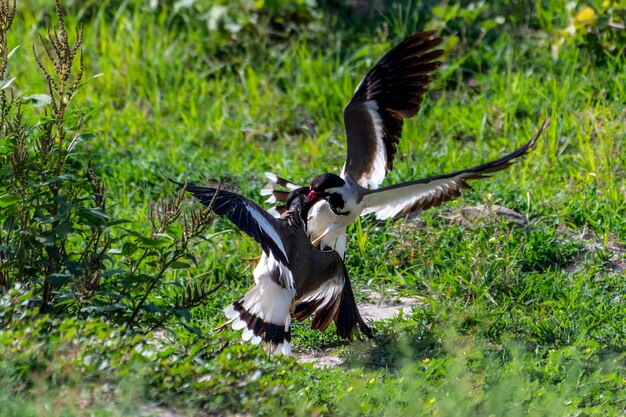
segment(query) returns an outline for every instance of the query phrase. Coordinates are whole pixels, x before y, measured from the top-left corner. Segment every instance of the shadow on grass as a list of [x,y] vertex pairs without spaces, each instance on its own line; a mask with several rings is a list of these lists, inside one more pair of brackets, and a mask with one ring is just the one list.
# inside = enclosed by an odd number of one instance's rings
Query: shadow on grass
[[375,370],[380,369],[395,371],[400,369],[409,361],[428,361],[433,358],[444,356],[447,354],[444,347],[441,334],[435,329],[433,325],[421,320],[417,321],[403,321],[399,318],[394,318],[382,328],[377,328],[373,339],[354,343],[346,355],[343,365],[350,368],[357,367],[362,367]]

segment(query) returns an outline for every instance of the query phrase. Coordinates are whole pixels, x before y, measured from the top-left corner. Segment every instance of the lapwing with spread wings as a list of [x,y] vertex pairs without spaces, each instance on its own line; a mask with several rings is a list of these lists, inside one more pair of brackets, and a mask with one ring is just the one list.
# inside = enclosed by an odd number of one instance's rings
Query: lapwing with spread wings
[[225,216],[243,232],[258,242],[263,250],[262,258],[254,271],[255,285],[239,300],[226,307],[225,312],[235,330],[243,330],[242,338],[254,344],[261,343],[268,354],[291,354],[291,333],[290,328],[292,317],[300,321],[312,316],[311,328],[324,332],[331,322],[335,322],[337,335],[350,341],[357,329],[371,338],[372,332],[360,316],[344,263],[340,254],[333,250],[322,250],[313,246],[304,230],[305,224],[301,214],[306,196],[300,192],[293,192],[286,201],[286,211],[277,219],[254,202],[236,193],[211,187],[201,187],[193,184],[175,182],[219,215]]
[[[462,190],[470,188],[468,181],[486,178],[490,174],[506,169],[531,149],[550,121],[545,121],[534,136],[524,145],[510,153],[492,162],[446,174],[401,183],[379,188],[386,175],[393,167],[393,162],[402,133],[403,121],[417,114],[433,71],[439,67],[442,50],[435,48],[442,42],[433,30],[412,35],[386,53],[359,83],[353,96],[344,109],[344,120],[347,143],[347,158],[340,174],[328,173],[316,176],[308,186],[302,187],[271,173],[265,174],[274,184],[273,189],[262,190],[262,194],[270,196],[268,202],[284,202],[290,191],[297,190],[306,194],[306,204],[311,206],[306,215],[306,228],[311,241],[323,248],[333,248],[344,257],[346,241],[346,228],[361,215],[373,214],[380,220],[391,219],[419,212],[460,196]],[[284,210],[284,206],[277,206],[277,215]]]

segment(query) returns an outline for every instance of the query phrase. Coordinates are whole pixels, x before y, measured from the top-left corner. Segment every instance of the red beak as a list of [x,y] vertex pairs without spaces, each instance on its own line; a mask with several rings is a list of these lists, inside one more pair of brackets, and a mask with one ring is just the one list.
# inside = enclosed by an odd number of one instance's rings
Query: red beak
[[308,203],[318,198],[321,194],[321,193],[311,190],[310,190],[306,197],[304,202],[307,203]]

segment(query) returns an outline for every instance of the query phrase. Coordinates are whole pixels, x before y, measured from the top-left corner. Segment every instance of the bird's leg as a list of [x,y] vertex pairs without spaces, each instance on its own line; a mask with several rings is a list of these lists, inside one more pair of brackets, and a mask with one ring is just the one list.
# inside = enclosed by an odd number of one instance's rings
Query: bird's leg
[[240,258],[241,260],[251,262],[251,263],[254,262],[258,261],[261,257],[261,255],[257,255],[259,256],[248,258],[244,257]]
[[317,246],[322,239],[329,233],[330,229],[331,228],[327,228],[320,236],[313,241],[311,242],[313,246]]
[[249,269],[253,266],[253,264],[260,260],[261,256],[260,254],[259,256],[250,258],[239,258],[242,260],[247,261],[250,263],[243,269],[242,274],[243,274]]
[[211,330],[211,332],[217,332],[221,331],[225,329],[231,324],[235,321],[236,317],[227,321],[221,325]]

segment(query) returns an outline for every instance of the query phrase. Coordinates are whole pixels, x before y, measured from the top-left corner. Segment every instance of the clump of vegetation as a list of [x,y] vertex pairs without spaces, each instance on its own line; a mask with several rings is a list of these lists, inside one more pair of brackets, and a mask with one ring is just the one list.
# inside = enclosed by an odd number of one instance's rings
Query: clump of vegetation
[[[173,200],[152,204],[150,212],[151,230],[147,233],[126,228],[127,220],[113,218],[107,211],[107,191],[93,164],[85,144],[96,136],[87,129],[87,124],[96,113],[93,109],[72,106],[75,96],[79,93],[84,73],[83,28],[77,29],[71,41],[59,0],[55,3],[58,27],[39,37],[39,44],[33,46],[34,60],[45,80],[47,94],[33,94],[26,97],[16,96],[10,88],[15,77],[8,77],[10,59],[14,51],[8,52],[7,35],[15,17],[15,4],[4,0],[0,5],[0,77],[5,80],[0,93],[2,139],[0,143],[0,206],[2,210],[0,214],[0,285],[5,296],[2,324],[8,326],[13,318],[12,309],[25,307],[45,314],[77,316],[100,315],[127,327],[156,328],[174,316],[189,318],[189,309],[198,305],[220,285],[211,276],[177,283],[173,289],[166,288],[165,273],[173,269],[190,269],[196,261],[190,248],[212,220],[208,210],[183,209],[182,192]],[[151,298],[161,299],[165,301],[156,304]]]
[[593,7],[585,2],[572,2],[567,5],[568,18],[566,27],[560,28],[555,28],[554,39],[552,50],[553,58],[557,58],[560,50],[565,44],[586,49],[596,61],[603,62],[609,59],[623,59],[626,42],[626,5],[618,1],[607,0],[600,2]]

